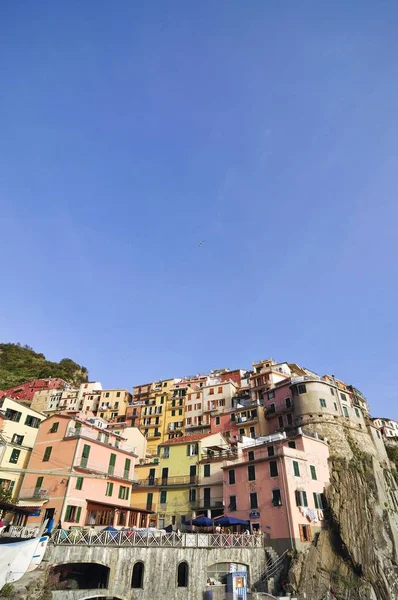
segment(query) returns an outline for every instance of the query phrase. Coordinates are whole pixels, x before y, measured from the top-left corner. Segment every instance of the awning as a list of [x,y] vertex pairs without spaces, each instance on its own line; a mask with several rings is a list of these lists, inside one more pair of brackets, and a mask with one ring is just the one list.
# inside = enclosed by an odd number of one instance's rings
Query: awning
[[39,508],[41,507],[48,502],[48,499],[44,499],[42,500],[37,500],[33,501],[29,500],[18,500],[16,507]]
[[154,514],[155,511],[151,511],[141,508],[134,507],[130,506],[126,506],[116,505],[111,503],[99,502],[101,501],[87,499],[87,508],[91,510],[98,508],[98,510],[105,508],[116,510],[124,510],[132,512],[138,512],[144,514]]

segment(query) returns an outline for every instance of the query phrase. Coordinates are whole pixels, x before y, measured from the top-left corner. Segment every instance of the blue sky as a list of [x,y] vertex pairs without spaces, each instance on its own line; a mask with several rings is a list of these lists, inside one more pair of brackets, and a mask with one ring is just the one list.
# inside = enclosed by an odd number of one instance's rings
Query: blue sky
[[335,2],[254,0],[118,2],[93,1],[59,3],[3,0],[0,10],[0,197],[2,232],[0,240],[2,285],[0,322],[1,340],[25,342],[55,361],[67,355],[88,367],[91,377],[110,387],[127,387],[155,379],[191,374],[221,367],[248,368],[253,360],[268,357],[297,362],[322,374],[328,371],[360,388],[371,402],[372,412],[398,418],[396,398],[397,320],[397,254],[398,70],[397,3],[392,1]]

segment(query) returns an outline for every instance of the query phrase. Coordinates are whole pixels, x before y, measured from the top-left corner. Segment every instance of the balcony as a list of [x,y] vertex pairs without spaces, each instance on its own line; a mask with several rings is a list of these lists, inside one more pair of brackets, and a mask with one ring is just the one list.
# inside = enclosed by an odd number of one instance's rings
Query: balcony
[[218,508],[222,508],[224,504],[223,503],[223,499],[222,497],[219,497],[215,498],[206,498],[195,500],[197,501],[190,502],[190,505],[193,510],[205,509]]
[[19,499],[45,499],[49,497],[49,489],[47,488],[32,488],[28,489],[22,489],[19,494]]
[[276,416],[281,415],[288,412],[292,412],[294,410],[293,405],[292,405],[288,407],[286,406],[279,406],[281,407],[270,406],[269,408],[265,408],[265,416],[266,418],[270,418]]
[[182,431],[184,428],[184,423],[182,422],[175,423],[177,422],[173,423],[170,423],[168,426],[168,432],[178,431]]
[[238,456],[238,452],[236,447],[227,448],[227,449],[220,446],[216,446],[203,449],[200,458],[200,463],[216,462],[222,460],[234,460]]
[[133,481],[133,484],[138,487],[176,487],[190,485],[196,485],[198,482],[198,476],[180,476],[158,477],[142,479]]

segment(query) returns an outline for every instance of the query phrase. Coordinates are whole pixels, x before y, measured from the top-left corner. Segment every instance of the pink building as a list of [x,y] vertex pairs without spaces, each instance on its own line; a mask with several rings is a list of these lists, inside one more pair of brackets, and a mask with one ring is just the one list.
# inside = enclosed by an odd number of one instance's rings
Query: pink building
[[33,451],[19,496],[19,505],[37,506],[36,515],[29,516],[29,524],[39,522],[46,518],[53,518],[64,527],[75,526],[105,526],[109,525],[132,526],[146,526],[150,512],[130,507],[130,498],[136,455],[133,448],[126,446],[123,437],[70,415],[61,413],[50,417],[41,423]]
[[29,381],[0,392],[0,397],[9,397],[24,402],[31,403],[35,393],[38,391],[54,389],[65,389],[69,384],[60,378],[50,378],[46,379],[38,379]]
[[238,518],[250,521],[253,529],[261,529],[269,539],[269,544],[280,552],[290,548],[298,549],[312,540],[315,532],[323,526],[325,503],[323,492],[329,481],[328,459],[329,453],[327,442],[311,435],[305,435],[299,428],[295,434],[288,437],[283,433],[248,441],[244,447],[240,447],[237,458],[228,462],[223,468],[224,474],[224,503],[226,512]]

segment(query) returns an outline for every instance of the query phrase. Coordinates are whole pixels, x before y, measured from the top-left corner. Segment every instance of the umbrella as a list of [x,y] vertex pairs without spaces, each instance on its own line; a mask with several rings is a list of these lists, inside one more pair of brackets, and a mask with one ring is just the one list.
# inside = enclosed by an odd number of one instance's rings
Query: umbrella
[[108,526],[104,528],[103,531],[110,531],[117,532],[117,529],[115,527],[111,526]]
[[189,523],[189,524],[200,527],[210,527],[214,524],[213,520],[205,516],[199,516],[199,517],[192,519]]
[[221,526],[246,525],[245,526],[249,525],[247,520],[243,520],[227,515],[222,515],[222,516],[215,519],[215,524]]

